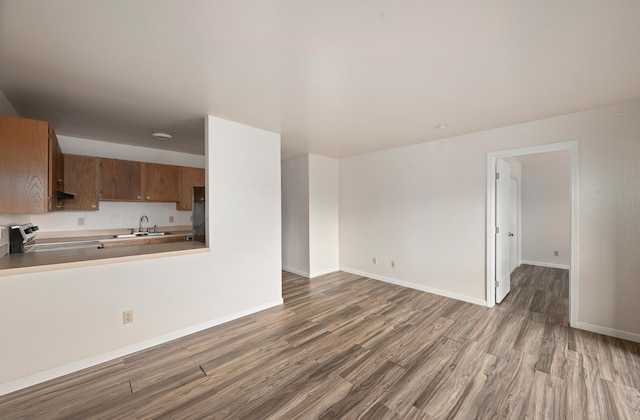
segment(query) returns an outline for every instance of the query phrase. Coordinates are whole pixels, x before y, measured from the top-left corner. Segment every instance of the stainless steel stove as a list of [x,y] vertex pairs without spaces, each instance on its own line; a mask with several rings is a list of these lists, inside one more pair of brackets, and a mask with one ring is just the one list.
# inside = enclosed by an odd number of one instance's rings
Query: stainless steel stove
[[39,227],[29,223],[26,224],[16,225],[12,225],[10,229],[10,253],[23,253],[28,252],[33,248],[29,247],[34,243]]

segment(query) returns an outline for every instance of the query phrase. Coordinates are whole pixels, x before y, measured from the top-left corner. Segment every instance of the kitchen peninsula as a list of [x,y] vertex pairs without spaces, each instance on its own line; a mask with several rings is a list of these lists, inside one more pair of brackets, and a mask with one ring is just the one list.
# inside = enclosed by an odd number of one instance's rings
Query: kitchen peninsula
[[[55,246],[56,249],[43,252],[35,252],[10,254],[0,259],[0,277],[11,275],[46,271],[67,268],[146,259],[200,252],[207,252],[209,248],[203,243],[191,240],[191,230],[179,230],[165,235],[147,238],[115,238],[113,234],[88,235],[77,237],[50,238],[37,241],[39,246]],[[94,244],[88,247],[82,244]]]

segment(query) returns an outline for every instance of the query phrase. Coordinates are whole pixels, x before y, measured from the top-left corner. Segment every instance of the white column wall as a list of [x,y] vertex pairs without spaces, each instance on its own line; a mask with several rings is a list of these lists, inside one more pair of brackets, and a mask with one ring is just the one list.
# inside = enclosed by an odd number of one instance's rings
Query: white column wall
[[331,158],[310,154],[309,159],[309,238],[310,278],[339,270],[339,256],[338,247],[339,241],[338,188],[338,160]]

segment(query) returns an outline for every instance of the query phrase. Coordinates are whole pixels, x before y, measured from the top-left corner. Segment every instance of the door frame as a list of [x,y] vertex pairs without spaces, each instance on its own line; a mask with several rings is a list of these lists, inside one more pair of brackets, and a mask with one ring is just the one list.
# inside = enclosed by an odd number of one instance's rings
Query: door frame
[[570,226],[571,246],[571,252],[569,282],[569,325],[575,327],[578,320],[578,233],[579,199],[579,143],[577,139],[571,141],[505,150],[487,153],[486,184],[487,198],[486,207],[486,301],[489,308],[495,306],[495,248],[496,244],[495,235],[495,199],[496,193],[495,180],[496,160],[501,158],[548,152],[563,151],[568,150],[571,154],[571,222]]

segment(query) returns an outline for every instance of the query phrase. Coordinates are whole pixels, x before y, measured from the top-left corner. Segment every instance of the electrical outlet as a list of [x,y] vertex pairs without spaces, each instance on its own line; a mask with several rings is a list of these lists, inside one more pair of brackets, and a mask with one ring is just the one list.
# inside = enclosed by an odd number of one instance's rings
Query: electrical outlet
[[133,322],[133,310],[123,311],[123,324],[128,324]]
[[554,251],[554,256],[559,256],[559,251],[557,250]]
[[391,260],[391,266],[392,268],[396,268],[396,262],[395,260]]
[[375,257],[374,256],[372,260],[373,264],[377,264],[377,258]]
[[169,223],[174,223],[174,216],[169,216]]
[[81,217],[79,218],[78,219],[78,226],[85,226],[85,218]]

